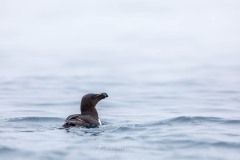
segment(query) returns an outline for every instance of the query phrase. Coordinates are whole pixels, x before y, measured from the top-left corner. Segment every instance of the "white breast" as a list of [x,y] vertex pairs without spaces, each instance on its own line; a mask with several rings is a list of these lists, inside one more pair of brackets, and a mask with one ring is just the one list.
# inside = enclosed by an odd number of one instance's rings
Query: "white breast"
[[102,120],[98,119],[99,125],[102,125],[101,121]]

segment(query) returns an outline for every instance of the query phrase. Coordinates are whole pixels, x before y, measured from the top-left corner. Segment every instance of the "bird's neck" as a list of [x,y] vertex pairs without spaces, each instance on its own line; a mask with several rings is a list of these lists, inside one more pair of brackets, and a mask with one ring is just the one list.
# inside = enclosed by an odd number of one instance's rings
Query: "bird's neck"
[[81,108],[81,114],[84,115],[90,115],[97,119],[99,119],[98,114],[98,113],[95,107],[87,110],[82,110]]

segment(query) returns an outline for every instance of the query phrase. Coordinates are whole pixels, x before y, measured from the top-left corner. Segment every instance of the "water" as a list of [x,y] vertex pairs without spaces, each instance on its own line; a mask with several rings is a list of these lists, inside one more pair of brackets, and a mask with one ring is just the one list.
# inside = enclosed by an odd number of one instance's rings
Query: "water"
[[[226,1],[203,1],[195,2],[189,0],[173,1],[138,1],[130,0],[112,1],[108,0],[100,1],[73,1],[69,2],[61,1],[4,1],[0,1],[0,137],[0,158],[12,160],[41,159],[125,159],[175,159],[238,160],[240,147],[240,34],[239,29],[240,3],[234,0]],[[98,104],[97,108],[103,125],[98,128],[72,128],[67,130],[60,128],[69,114],[79,113],[79,104],[83,94],[107,92],[109,97]]]

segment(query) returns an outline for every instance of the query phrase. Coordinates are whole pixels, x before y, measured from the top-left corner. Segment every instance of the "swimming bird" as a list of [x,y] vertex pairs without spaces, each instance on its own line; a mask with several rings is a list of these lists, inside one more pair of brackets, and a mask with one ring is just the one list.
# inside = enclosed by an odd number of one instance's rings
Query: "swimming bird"
[[97,103],[103,99],[107,98],[109,96],[105,93],[95,94],[91,93],[82,97],[81,103],[80,106],[81,114],[75,114],[68,116],[64,124],[63,125],[64,128],[75,127],[75,126],[88,127],[96,127],[100,125],[101,125],[101,121],[99,118],[96,108]]

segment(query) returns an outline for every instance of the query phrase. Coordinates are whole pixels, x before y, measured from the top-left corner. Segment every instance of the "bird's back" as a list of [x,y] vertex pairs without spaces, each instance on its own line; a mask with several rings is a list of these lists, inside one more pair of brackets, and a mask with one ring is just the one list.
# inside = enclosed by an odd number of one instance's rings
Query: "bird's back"
[[99,125],[99,121],[93,117],[94,116],[88,115],[75,114],[73,115],[68,116],[63,126],[64,128],[75,127],[73,126],[88,127],[97,127]]

